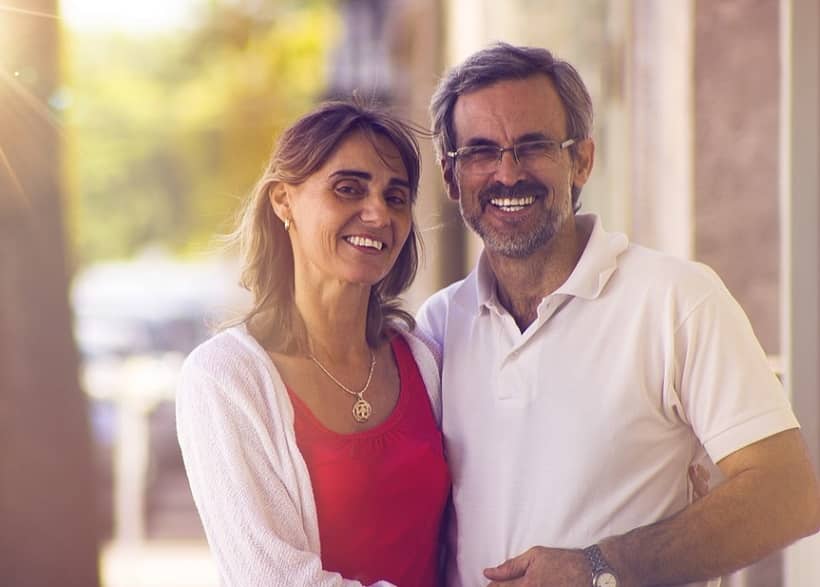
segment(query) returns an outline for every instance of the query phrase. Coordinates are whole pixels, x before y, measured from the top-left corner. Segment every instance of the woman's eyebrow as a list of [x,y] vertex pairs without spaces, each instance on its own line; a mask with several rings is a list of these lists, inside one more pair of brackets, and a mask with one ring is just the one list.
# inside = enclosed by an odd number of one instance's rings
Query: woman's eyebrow
[[[372,174],[364,171],[352,169],[341,169],[334,172],[330,176],[331,180],[341,177],[352,177],[368,181],[372,180]],[[398,177],[394,177],[389,180],[388,185],[391,186],[397,186],[409,189],[410,187],[409,181]]]
[[363,171],[351,169],[341,169],[334,172],[330,175],[330,178],[334,178],[342,176],[347,177],[353,177],[365,180],[371,180],[372,176],[370,173]]
[[409,181],[402,179],[394,177],[388,182],[388,186],[397,186],[405,188],[410,189]]

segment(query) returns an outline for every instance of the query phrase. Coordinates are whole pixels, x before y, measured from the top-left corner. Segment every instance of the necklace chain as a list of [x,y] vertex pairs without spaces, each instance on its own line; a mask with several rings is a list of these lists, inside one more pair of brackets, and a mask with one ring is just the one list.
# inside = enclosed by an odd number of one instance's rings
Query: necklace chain
[[322,372],[326,375],[338,386],[350,395],[357,397],[361,400],[365,392],[369,387],[373,376],[376,362],[376,357],[371,348],[370,352],[371,358],[368,376],[365,384],[361,390],[357,392],[348,387],[340,381],[313,355],[309,355],[310,359],[320,368]]

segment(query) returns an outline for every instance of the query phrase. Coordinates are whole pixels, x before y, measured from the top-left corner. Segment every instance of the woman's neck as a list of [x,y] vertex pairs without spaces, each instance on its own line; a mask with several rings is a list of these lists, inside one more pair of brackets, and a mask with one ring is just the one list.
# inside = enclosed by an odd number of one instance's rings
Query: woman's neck
[[307,336],[307,347],[310,353],[320,359],[331,358],[334,362],[348,360],[357,360],[369,352],[366,335],[368,305],[371,287],[337,283],[316,287],[301,287],[297,284],[295,288],[294,303],[304,323]]

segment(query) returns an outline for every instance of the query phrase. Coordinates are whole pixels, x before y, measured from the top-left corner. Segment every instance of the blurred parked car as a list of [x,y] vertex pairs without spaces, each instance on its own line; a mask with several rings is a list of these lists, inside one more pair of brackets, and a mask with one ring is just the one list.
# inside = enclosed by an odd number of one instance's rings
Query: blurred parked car
[[[114,513],[144,519],[118,520],[125,533],[141,539],[152,532],[151,521],[144,518],[160,515],[165,503],[170,510],[182,504],[190,507],[175,431],[173,399],[177,374],[183,359],[195,346],[204,340],[218,323],[233,315],[245,305],[247,298],[237,284],[237,272],[234,262],[216,259],[192,263],[178,261],[159,251],[148,251],[133,261],[104,263],[90,266],[75,277],[71,291],[75,323],[75,334],[82,361],[81,379],[89,404],[99,481],[99,510],[102,537],[110,537],[116,528]],[[165,524],[164,534],[186,533],[186,528],[175,528]],[[142,494],[134,497],[134,486]],[[169,520],[176,514],[168,511]]]

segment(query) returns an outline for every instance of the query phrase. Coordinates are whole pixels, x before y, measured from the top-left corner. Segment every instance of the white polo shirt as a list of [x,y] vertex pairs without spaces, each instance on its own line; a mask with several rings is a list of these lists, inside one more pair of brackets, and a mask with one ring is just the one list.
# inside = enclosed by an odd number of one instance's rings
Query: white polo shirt
[[443,428],[454,487],[455,522],[451,528],[448,586],[486,586],[482,571],[535,545],[578,548],[668,517],[686,506],[692,499],[687,466],[705,450],[715,462],[740,448],[798,424],[743,311],[714,272],[705,266],[631,244],[623,234],[606,233],[595,215],[577,215],[577,223],[592,232],[585,250],[568,281],[541,302],[537,318],[523,334],[497,299],[493,275],[484,256],[470,276],[433,295],[420,310],[417,324],[443,346]]

